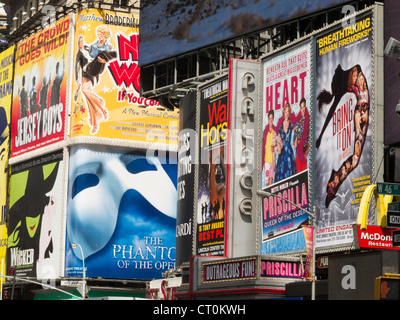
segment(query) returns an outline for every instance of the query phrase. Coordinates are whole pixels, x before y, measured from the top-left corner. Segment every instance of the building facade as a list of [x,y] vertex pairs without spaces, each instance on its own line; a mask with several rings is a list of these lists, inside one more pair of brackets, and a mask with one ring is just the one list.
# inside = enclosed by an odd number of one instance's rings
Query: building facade
[[[39,299],[111,296],[159,299],[263,299],[268,298],[375,299],[375,278],[398,273],[398,248],[394,245],[385,218],[396,205],[395,176],[396,151],[395,128],[386,118],[394,109],[393,94],[386,95],[387,66],[394,60],[384,50],[389,37],[396,37],[391,28],[397,7],[393,1],[335,1],[302,3],[262,1],[251,2],[203,1],[196,3],[181,1],[32,1],[2,4],[8,15],[2,64],[3,131],[2,238],[3,291],[5,298]],[[375,268],[368,274],[363,268],[367,264]]]

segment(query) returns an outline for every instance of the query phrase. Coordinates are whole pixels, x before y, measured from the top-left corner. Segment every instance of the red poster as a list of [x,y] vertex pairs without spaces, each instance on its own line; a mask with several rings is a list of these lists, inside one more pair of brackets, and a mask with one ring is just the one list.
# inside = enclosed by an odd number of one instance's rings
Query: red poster
[[12,105],[12,135],[11,158],[64,140],[65,120],[67,71],[66,67],[68,48],[70,17],[66,17],[58,21],[50,27],[35,34],[18,44],[15,61],[14,86]]

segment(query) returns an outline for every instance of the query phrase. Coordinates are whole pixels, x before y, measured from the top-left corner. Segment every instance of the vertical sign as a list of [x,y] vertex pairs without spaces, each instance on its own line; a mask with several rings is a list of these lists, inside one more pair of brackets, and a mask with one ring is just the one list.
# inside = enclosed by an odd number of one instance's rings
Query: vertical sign
[[69,16],[58,21],[48,28],[41,31],[18,43],[15,61],[15,69],[12,108],[12,135],[11,158],[64,140],[65,120],[67,69],[67,62],[70,18]]
[[196,149],[196,139],[197,135],[195,130],[196,120],[195,112],[196,110],[196,92],[192,92],[180,100],[180,122],[178,158],[178,178],[177,189],[178,193],[177,212],[176,241],[176,265],[179,266],[184,262],[189,262],[192,254],[193,246],[193,228],[194,186],[194,182]]
[[228,151],[228,117],[229,113],[228,100],[228,77],[224,76],[213,81],[199,88],[199,128],[198,132],[199,140],[199,166],[198,183],[197,206],[197,237],[196,242],[197,254],[202,255],[212,255],[225,256],[225,235],[227,210],[228,174],[227,166],[228,161],[227,157]]
[[[266,59],[263,63],[263,119],[262,162],[262,189],[278,196],[270,196],[263,199],[263,219],[262,238],[264,242],[270,238],[294,230],[307,221],[308,216],[301,208],[309,211],[308,182],[308,169],[310,142],[310,86],[311,78],[310,53],[310,42],[306,42],[290,49],[286,50]],[[286,202],[285,199],[293,203]]]
[[[7,241],[6,214],[7,188],[8,184],[8,162],[10,138],[10,116],[13,82],[14,51],[16,47],[12,46],[0,54],[0,204],[1,208],[0,215],[0,265],[3,267],[0,270],[4,275],[6,268],[6,255]],[[2,282],[4,278],[0,278],[0,282]]]
[[316,136],[315,167],[316,214],[317,219],[316,240],[318,247],[333,246],[348,244],[353,242],[352,224],[356,222],[359,205],[364,189],[371,183],[372,176],[373,152],[372,132],[373,128],[372,81],[373,62],[372,49],[372,13],[367,13],[356,17],[354,24],[349,26],[339,25],[316,38],[316,62],[315,103],[318,109],[315,113],[315,132]]
[[12,166],[10,182],[10,194],[8,232],[8,245],[7,264],[9,268],[15,268],[16,276],[54,279],[63,275],[62,262],[63,262],[65,226],[63,212],[63,155],[61,151],[33,159]]

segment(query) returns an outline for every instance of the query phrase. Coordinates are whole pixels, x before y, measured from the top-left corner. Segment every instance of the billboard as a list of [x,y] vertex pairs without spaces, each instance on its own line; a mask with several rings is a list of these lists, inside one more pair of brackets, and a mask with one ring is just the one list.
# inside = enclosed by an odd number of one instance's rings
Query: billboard
[[[82,276],[82,266],[83,258],[87,277],[95,277],[148,280],[161,277],[161,273],[175,267],[175,241],[177,194],[177,164],[169,162],[168,158],[150,156],[144,151],[105,146],[80,146],[71,146],[67,208],[67,231],[65,273],[67,277]],[[72,244],[80,245],[73,248]]]
[[[263,86],[262,124],[261,181],[261,186],[263,190],[276,195],[265,197],[262,203],[263,216],[262,236],[263,242],[262,247],[267,246],[265,242],[274,237],[297,229],[308,220],[308,214],[303,210],[310,211],[309,194],[309,163],[311,136],[310,131],[311,119],[310,115],[311,83],[311,41],[306,41],[291,48],[268,57],[262,62]],[[295,203],[297,206],[291,204],[285,200]]]
[[70,17],[68,16],[57,21],[54,25],[41,31],[18,43],[15,60],[14,82],[12,108],[12,134],[11,157],[19,156],[31,151],[63,141],[65,132],[65,119],[67,100],[67,66],[70,21]]
[[197,224],[196,237],[196,251],[198,255],[208,255],[225,256],[225,240],[228,196],[228,187],[229,183],[228,178],[228,116],[230,113],[228,103],[228,76],[223,76],[207,83],[198,88],[198,137],[199,158],[198,161],[198,180],[197,193],[195,197],[197,204],[196,220]]
[[95,9],[88,9],[77,13],[76,20],[73,56],[74,56],[73,68],[71,120],[71,138],[84,136],[89,137],[108,138],[133,141],[147,145],[156,142],[178,146],[178,128],[179,112],[163,108],[158,101],[139,96],[140,82],[140,70],[138,61],[139,15]]
[[[7,191],[9,172],[8,160],[9,156],[10,138],[10,123],[12,91],[13,84],[12,80],[13,78],[14,56],[15,46],[13,46],[8,49],[0,53],[0,138],[0,204],[1,208],[0,219],[0,263],[1,267],[0,272],[5,273],[6,264],[5,260],[6,256],[7,240],[6,215]],[[1,278],[0,282],[4,280]]]
[[196,139],[197,135],[195,130],[196,122],[196,92],[192,92],[183,97],[180,102],[180,122],[178,158],[178,189],[177,216],[176,239],[176,262],[177,266],[190,261],[190,257],[193,253],[193,235],[194,217],[193,212],[194,202],[195,168],[196,146]]
[[353,235],[352,224],[356,223],[358,210],[362,194],[366,187],[371,184],[373,168],[373,143],[372,139],[373,123],[373,111],[374,107],[372,97],[373,69],[372,36],[373,14],[369,11],[355,17],[354,25],[349,26],[345,24],[337,25],[316,37],[315,68],[315,104],[316,108],[315,115],[315,175],[316,237],[317,247],[337,246],[350,245],[354,240]]
[[63,262],[65,226],[63,208],[64,204],[63,175],[64,177],[63,151],[55,152],[14,165],[11,168],[8,233],[7,268],[14,268],[16,276],[33,277],[40,279],[54,279],[63,275]]
[[[233,1],[223,0],[192,1],[164,0],[155,2],[147,0],[140,2],[140,18],[147,23],[141,25],[139,60],[140,66],[166,59],[184,53],[209,46],[213,44],[235,38],[245,34],[259,30],[327,8],[347,2],[342,0],[329,0],[322,2],[318,0],[302,1],[295,2],[290,0],[279,1],[267,0],[255,0],[246,2],[237,0]],[[154,48],[162,48],[162,50],[154,50]]]

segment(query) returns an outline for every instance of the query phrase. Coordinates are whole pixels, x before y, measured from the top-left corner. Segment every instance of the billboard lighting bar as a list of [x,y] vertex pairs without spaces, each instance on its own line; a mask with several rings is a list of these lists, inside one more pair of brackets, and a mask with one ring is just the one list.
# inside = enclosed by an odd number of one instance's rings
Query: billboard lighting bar
[[311,295],[311,299],[315,301],[315,252],[316,248],[315,237],[316,232],[315,227],[315,206],[313,212],[311,212],[286,199],[279,195],[271,193],[267,191],[261,190],[257,190],[257,195],[263,198],[267,197],[268,196],[274,196],[284,200],[293,205],[304,212],[312,219],[313,223],[312,222],[313,228],[313,232],[312,253],[312,276]]

